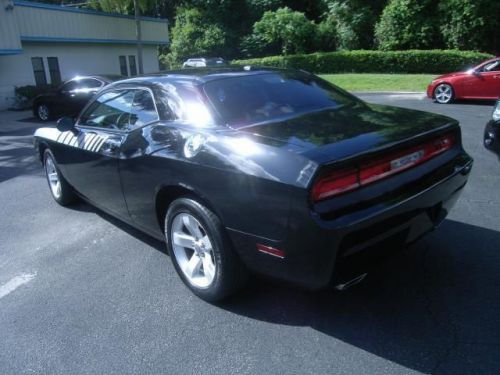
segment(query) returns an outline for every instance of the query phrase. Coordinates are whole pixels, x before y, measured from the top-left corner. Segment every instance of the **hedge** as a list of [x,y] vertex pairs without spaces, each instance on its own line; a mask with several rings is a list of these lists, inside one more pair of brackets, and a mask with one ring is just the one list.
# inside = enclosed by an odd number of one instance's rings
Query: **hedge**
[[283,68],[287,67],[307,70],[314,73],[427,73],[434,74],[461,70],[466,67],[475,65],[494,56],[489,54],[471,51],[447,50],[422,50],[388,51],[354,50],[352,51],[324,52],[283,56],[273,56],[241,60],[233,60],[232,64],[245,65],[254,65],[278,67]]

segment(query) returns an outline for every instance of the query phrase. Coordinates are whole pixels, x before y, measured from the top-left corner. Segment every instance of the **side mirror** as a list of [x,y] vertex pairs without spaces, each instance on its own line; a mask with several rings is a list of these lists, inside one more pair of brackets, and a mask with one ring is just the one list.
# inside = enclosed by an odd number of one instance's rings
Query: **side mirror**
[[477,70],[473,70],[472,74],[475,76],[479,77],[481,76],[481,72]]
[[75,128],[75,120],[69,117],[61,117],[57,122],[57,129],[62,132],[71,131],[73,131]]
[[495,106],[493,110],[492,116],[492,120],[496,122],[500,122],[500,98],[498,101],[497,99]]

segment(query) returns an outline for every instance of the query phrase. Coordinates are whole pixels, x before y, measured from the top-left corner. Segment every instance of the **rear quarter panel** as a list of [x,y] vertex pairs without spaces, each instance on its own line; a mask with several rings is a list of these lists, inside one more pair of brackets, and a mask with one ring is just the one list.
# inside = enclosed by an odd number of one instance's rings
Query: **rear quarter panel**
[[[227,228],[271,239],[278,240],[284,236],[290,210],[290,194],[293,189],[306,189],[318,165],[295,153],[289,152],[281,143],[272,145],[259,142],[253,137],[230,131],[209,132],[187,129],[181,125],[153,125],[141,129],[129,137],[123,148],[124,157],[120,162],[120,171],[124,193],[131,217],[141,226],[161,231],[155,209],[158,192],[165,188],[180,187],[199,197],[212,208]],[[204,139],[203,145],[197,154],[188,158],[184,150],[186,144],[196,133]]]

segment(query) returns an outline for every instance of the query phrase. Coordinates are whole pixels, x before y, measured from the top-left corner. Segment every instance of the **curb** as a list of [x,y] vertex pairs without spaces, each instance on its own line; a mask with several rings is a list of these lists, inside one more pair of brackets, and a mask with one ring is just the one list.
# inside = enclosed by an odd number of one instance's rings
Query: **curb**
[[359,95],[426,95],[426,92],[422,92],[402,91],[353,91],[352,94]]

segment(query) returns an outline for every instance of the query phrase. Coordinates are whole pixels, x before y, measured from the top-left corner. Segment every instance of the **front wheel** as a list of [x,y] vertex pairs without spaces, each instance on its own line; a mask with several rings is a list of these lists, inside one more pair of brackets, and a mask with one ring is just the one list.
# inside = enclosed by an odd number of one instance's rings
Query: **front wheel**
[[434,93],[434,97],[437,102],[441,104],[447,104],[451,102],[453,100],[454,96],[454,92],[452,86],[448,84],[440,84],[435,88]]
[[35,110],[35,114],[39,120],[45,122],[50,120],[52,115],[50,110],[48,106],[44,103],[40,103],[36,105]]
[[72,187],[69,185],[61,174],[59,169],[55,161],[53,154],[47,149],[44,153],[44,167],[46,174],[47,179],[51,193],[53,197],[56,202],[63,206],[67,206],[71,204],[76,200],[76,196],[73,191]]
[[165,217],[165,233],[168,249],[175,268],[182,280],[191,291],[199,297],[209,302],[218,301],[234,293],[245,284],[247,277],[246,269],[233,249],[222,224],[216,215],[207,208],[195,200],[187,198],[176,199],[170,206]]

